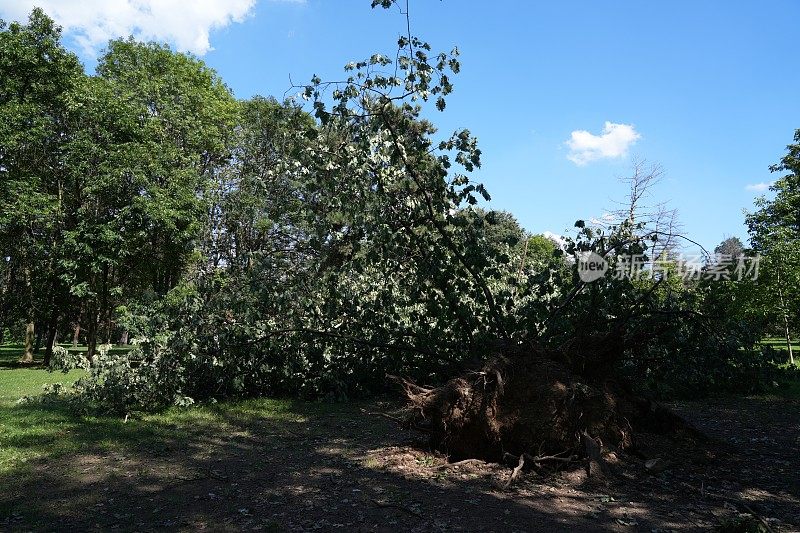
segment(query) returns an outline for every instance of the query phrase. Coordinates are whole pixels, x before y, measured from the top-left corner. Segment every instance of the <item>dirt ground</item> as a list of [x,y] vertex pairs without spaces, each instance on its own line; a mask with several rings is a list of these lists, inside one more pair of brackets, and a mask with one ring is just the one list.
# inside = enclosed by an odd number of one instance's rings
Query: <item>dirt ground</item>
[[[511,468],[480,463],[448,465],[444,458],[426,449],[423,441],[384,417],[365,415],[357,405],[335,413],[312,413],[302,422],[251,421],[226,435],[195,432],[190,439],[143,452],[98,454],[91,452],[56,461],[40,461],[33,466],[35,475],[0,488],[0,504],[14,511],[0,522],[0,530],[17,531],[155,530],[228,531],[629,531],[711,530],[749,523],[753,531],[800,531],[800,401],[757,398],[676,404],[672,406],[713,439],[709,445],[678,451],[660,441],[644,442],[647,458],[661,457],[662,472],[647,472],[642,459],[618,466],[606,482],[587,480],[582,467],[543,478],[531,473],[504,490]],[[388,409],[388,405],[370,405],[372,411]]]

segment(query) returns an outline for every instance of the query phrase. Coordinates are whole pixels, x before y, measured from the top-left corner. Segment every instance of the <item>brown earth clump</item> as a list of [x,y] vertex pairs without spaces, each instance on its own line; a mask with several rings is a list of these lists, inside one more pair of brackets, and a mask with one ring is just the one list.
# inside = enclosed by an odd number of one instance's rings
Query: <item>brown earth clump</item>
[[422,387],[406,380],[400,380],[409,403],[410,423],[430,435],[433,446],[449,455],[452,460],[475,458],[501,463],[509,454],[517,457],[526,454],[532,457],[591,457],[595,447],[605,453],[624,451],[636,454],[636,434],[651,433],[702,438],[700,434],[678,416],[655,403],[634,394],[631,389],[599,369],[580,375],[566,361],[576,360],[559,353],[530,350],[524,353],[494,358],[478,370],[466,372],[437,388]]

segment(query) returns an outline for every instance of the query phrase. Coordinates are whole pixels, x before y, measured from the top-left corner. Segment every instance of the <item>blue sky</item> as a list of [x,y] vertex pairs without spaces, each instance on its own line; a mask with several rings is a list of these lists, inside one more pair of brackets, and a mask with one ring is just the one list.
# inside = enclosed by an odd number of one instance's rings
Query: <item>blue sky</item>
[[[411,0],[412,31],[442,51],[458,45],[463,66],[445,112],[430,114],[443,133],[466,126],[478,137],[484,156],[479,176],[493,196],[492,206],[511,211],[529,231],[564,233],[579,218],[599,217],[626,192],[617,179],[629,172],[632,155],[662,164],[667,174],[655,194],[676,209],[688,235],[711,248],[728,235],[747,238],[742,216],[759,193],[751,187],[774,180],[767,167],[780,159],[800,122],[800,72],[796,47],[800,5],[796,0],[744,1],[543,1]],[[90,71],[102,43],[115,32],[171,42],[177,48],[194,51],[219,72],[239,98],[257,94],[281,96],[289,89],[290,81],[305,82],[315,73],[325,79],[340,79],[344,64],[380,52],[392,52],[405,23],[398,11],[370,10],[369,0],[237,0],[204,2],[202,8],[176,1],[0,0],[0,17],[16,19],[29,2],[41,5],[66,27],[67,43],[79,53]],[[131,13],[140,3],[154,4],[149,18]],[[574,131],[590,132],[577,135],[577,153],[567,145]],[[610,136],[602,137],[606,122],[612,123]]]

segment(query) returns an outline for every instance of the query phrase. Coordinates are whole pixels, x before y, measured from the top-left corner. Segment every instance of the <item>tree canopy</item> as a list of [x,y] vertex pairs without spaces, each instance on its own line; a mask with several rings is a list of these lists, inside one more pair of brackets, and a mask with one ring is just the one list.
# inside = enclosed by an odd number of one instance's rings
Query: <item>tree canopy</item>
[[[527,232],[510,213],[488,208],[489,192],[471,176],[482,162],[477,140],[466,128],[442,136],[429,118],[444,109],[460,67],[458,49],[440,53],[409,33],[399,37],[396,51],[347,64],[345,80],[329,82],[316,77],[296,88],[301,97],[283,101],[260,96],[238,101],[217,73],[199,59],[159,44],[112,40],[91,76],[63,46],[59,28],[38,8],[25,23],[0,24],[0,227],[3,334],[26,339],[26,359],[43,344],[48,361],[57,339],[85,341],[92,361],[102,345],[131,338],[138,343],[127,358],[99,357],[81,386],[87,395],[118,410],[237,395],[285,394],[342,397],[383,391],[389,374],[437,383],[492,355],[529,350],[547,354],[570,372],[593,378],[611,371],[659,394],[732,387],[747,372],[764,370],[757,343],[771,327],[797,327],[795,244],[798,238],[798,143],[772,170],[786,173],[774,183],[775,199],[761,199],[747,220],[753,250],[731,237],[714,250],[723,257],[764,255],[768,271],[758,283],[709,282],[677,276],[675,212],[641,206],[641,198],[663,171],[637,163],[630,179],[631,192],[618,221],[597,227],[578,220],[574,235],[561,242]],[[627,256],[648,267],[640,277],[608,275],[589,284],[578,275],[580,258],[592,252],[614,272],[623,272]],[[779,307],[758,298],[762,286],[781,288]]]

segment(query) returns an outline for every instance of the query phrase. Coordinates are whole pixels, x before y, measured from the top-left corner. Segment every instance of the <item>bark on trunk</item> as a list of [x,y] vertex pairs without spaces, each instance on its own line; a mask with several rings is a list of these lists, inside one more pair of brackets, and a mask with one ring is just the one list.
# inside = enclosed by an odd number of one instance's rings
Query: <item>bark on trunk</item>
[[111,340],[111,316],[109,300],[109,270],[108,265],[104,265],[102,275],[102,286],[100,306],[98,317],[98,326],[99,332],[104,344],[110,344]]
[[58,311],[54,308],[50,318],[48,333],[44,358],[44,365],[47,366],[50,364],[52,357],[54,346],[57,341],[58,315]]
[[21,360],[21,362],[25,363],[29,363],[33,362],[33,348],[35,333],[35,326],[32,321],[27,323],[26,327],[25,340],[25,351]]
[[5,279],[0,280],[0,344],[3,344],[4,340],[5,327],[8,308],[6,294],[8,285],[9,286],[10,282],[6,274]]
[[784,325],[785,339],[788,352],[789,356],[789,361],[791,365],[795,364],[793,353],[792,343],[791,342],[791,338],[788,325],[788,320],[784,314]]
[[74,330],[72,343],[72,347],[75,348],[78,346],[81,327],[79,323],[74,324]]
[[87,357],[90,362],[93,360],[95,354],[97,342],[97,331],[98,327],[96,315],[93,315],[92,320],[90,320],[87,331]]
[[30,269],[26,267],[24,270],[26,289],[29,297],[27,314],[28,313],[25,338],[25,351],[21,360],[24,363],[29,363],[33,362],[33,346],[35,334],[34,315],[34,302],[31,278]]
[[785,303],[780,279],[780,273],[778,273],[778,289],[780,302],[784,325],[784,334],[789,357],[789,361],[791,365],[794,365],[794,359],[789,328],[788,313]]
[[43,327],[38,327],[40,328],[36,328],[36,332],[33,353],[37,355],[40,351],[42,342]]
[[129,334],[128,330],[124,330],[121,335],[119,342],[120,347],[121,346],[125,346],[129,344],[128,343]]

